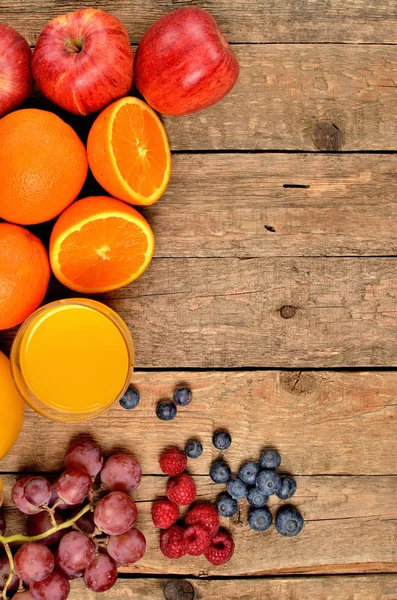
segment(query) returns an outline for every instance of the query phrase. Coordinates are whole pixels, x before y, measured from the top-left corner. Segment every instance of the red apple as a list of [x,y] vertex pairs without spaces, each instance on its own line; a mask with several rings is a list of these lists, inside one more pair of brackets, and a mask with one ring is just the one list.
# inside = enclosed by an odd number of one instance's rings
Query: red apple
[[131,87],[133,74],[133,55],[127,31],[118,19],[105,11],[89,8],[60,16],[48,23],[41,33],[33,52],[32,65],[33,76],[42,93],[54,103],[75,114],[84,115],[98,111],[113,101],[127,94]]
[[206,108],[220,100],[232,89],[238,78],[239,66],[237,59],[214,19],[209,13],[199,7],[188,7],[175,10],[157,20],[144,35],[137,49],[135,63],[135,76],[136,86],[147,102],[157,111],[167,115],[186,115]]
[[33,81],[31,71],[31,50],[26,40],[16,31],[7,25],[0,23],[0,117],[16,108],[24,102],[31,94],[33,90]]

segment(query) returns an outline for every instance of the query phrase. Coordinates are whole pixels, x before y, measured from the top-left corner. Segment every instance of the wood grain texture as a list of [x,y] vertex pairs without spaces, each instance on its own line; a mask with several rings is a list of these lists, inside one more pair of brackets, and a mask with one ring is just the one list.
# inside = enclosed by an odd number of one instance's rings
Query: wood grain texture
[[168,188],[160,202],[143,211],[156,233],[156,257],[225,257],[387,255],[397,255],[397,171],[394,157],[386,155],[264,154],[243,155],[239,154],[214,154],[208,155],[174,155],[173,174]]
[[[223,597],[232,600],[343,600],[397,600],[397,575],[371,575],[351,577],[346,576],[287,578],[275,578],[240,580],[188,580],[193,589],[193,598],[172,596],[171,580],[148,579],[136,578],[129,580],[119,580],[114,588],[102,595],[107,600],[218,600]],[[96,600],[97,596],[85,588],[81,582],[73,582],[70,600]]]
[[173,9],[194,4],[206,9],[212,13],[230,40],[234,42],[360,42],[397,43],[396,30],[397,18],[394,0],[350,0],[346,3],[342,0],[328,0],[325,4],[304,0],[298,3],[293,0],[287,0],[281,3],[276,0],[200,0],[193,2],[186,0],[146,0],[144,4],[138,0],[88,0],[81,1],[60,0],[13,0],[12,2],[0,0],[0,18],[20,31],[33,44],[47,21],[62,13],[90,6],[110,11],[124,22],[133,42],[138,42],[145,31],[155,19]]
[[[136,342],[137,367],[245,367],[294,367],[395,366],[397,358],[397,341],[395,330],[397,324],[396,259],[345,259],[163,259],[156,259],[149,270],[132,286],[109,295],[106,300],[128,322]],[[281,311],[286,306],[292,306],[292,312],[283,319]]]
[[[352,258],[186,259],[159,259],[154,260],[143,276],[129,287],[98,297],[117,311],[130,327],[136,346],[136,366],[140,368],[157,368],[270,367],[283,368],[397,366],[397,339],[395,333],[397,322],[397,258]],[[7,350],[14,335],[12,330],[1,333],[1,347]],[[56,293],[63,296],[72,294],[56,286]]]
[[[241,67],[239,80],[230,94],[220,102],[206,110],[183,118],[173,117],[164,119],[172,150],[177,151],[233,150],[364,151],[396,150],[397,134],[397,45],[337,45],[327,44],[259,45],[234,45]],[[82,120],[57,109],[47,101],[36,96],[28,105],[53,110],[68,122],[86,134],[93,117]]]
[[[27,409],[22,433],[13,449],[1,462],[2,472],[29,472],[33,470],[55,471],[60,468],[66,448],[75,437],[87,434],[97,440],[106,453],[122,448],[133,453],[141,463],[145,474],[161,475],[158,459],[164,448],[175,443],[182,445],[189,439],[199,437],[204,447],[202,458],[189,461],[189,470],[196,475],[208,475],[210,464],[218,455],[211,442],[213,431],[218,428],[228,428],[234,440],[226,456],[233,470],[237,470],[243,460],[256,459],[264,445],[278,448],[283,458],[282,469],[297,475],[331,475],[340,474],[363,475],[393,475],[397,473],[397,372],[356,372],[296,371],[250,372],[215,372],[134,373],[133,382],[142,397],[139,405],[134,411],[125,411],[118,405],[97,419],[84,423],[70,424],[51,422]],[[188,408],[180,408],[176,419],[171,422],[159,421],[155,415],[155,406],[160,399],[171,397],[176,386],[182,383],[190,385],[194,399]],[[359,506],[363,497],[352,493]]]
[[[147,542],[147,551],[144,557],[132,567],[123,568],[121,572],[156,574],[200,575],[249,576],[265,574],[302,573],[358,573],[370,571],[379,572],[395,571],[397,564],[395,541],[397,533],[397,506],[394,500],[397,492],[397,477],[309,477],[297,479],[298,490],[292,501],[302,513],[305,519],[305,525],[301,534],[293,539],[280,536],[274,527],[262,534],[254,533],[247,524],[248,505],[241,501],[239,514],[231,519],[221,518],[221,525],[231,531],[236,547],[235,553],[231,561],[221,567],[213,567],[203,558],[186,557],[178,561],[171,561],[163,556],[159,549],[159,532],[152,526],[151,507],[154,499],[164,495],[167,477],[144,477],[140,487],[133,496],[138,503],[139,516],[136,525],[145,535]],[[22,530],[24,517],[18,511],[10,509],[9,494],[14,478],[7,475],[4,479],[7,524],[11,533]],[[208,477],[195,477],[198,500],[214,501],[216,494],[223,490],[224,486],[211,484]],[[281,502],[272,501],[268,504],[274,516]],[[181,515],[185,514],[187,508],[182,508]]]
[[397,124],[397,50],[397,46],[337,45],[249,45],[235,46],[241,68],[240,77],[234,89],[224,100],[205,111],[182,119],[172,118],[165,119],[172,149],[249,149],[337,151],[342,150],[394,150],[396,146]]

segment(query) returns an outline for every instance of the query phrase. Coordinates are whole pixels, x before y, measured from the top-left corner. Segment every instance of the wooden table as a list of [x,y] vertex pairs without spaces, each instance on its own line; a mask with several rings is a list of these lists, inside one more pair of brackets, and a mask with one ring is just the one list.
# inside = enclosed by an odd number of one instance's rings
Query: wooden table
[[[82,425],[59,425],[28,411],[18,443],[1,464],[8,491],[18,472],[57,471],[68,443],[76,434],[89,433],[109,452],[117,448],[133,452],[141,462],[145,475],[137,496],[140,510],[139,525],[147,536],[148,552],[104,599],[168,600],[240,598],[275,600],[334,599],[397,600],[397,293],[397,165],[397,12],[395,0],[283,0],[205,0],[196,3],[214,13],[242,64],[239,84],[224,101],[204,112],[181,119],[164,119],[173,152],[173,172],[169,188],[159,203],[143,211],[154,228],[158,247],[150,269],[134,285],[103,297],[128,322],[136,343],[136,372],[132,380],[142,395],[136,411],[124,411],[118,406],[102,417]],[[227,456],[233,469],[244,459],[255,458],[263,445],[277,446],[283,457],[283,469],[297,475],[298,490],[294,501],[307,519],[303,533],[295,539],[284,539],[273,530],[260,535],[247,528],[245,507],[238,518],[224,521],[236,541],[236,555],[223,567],[212,567],[202,558],[171,561],[162,557],[150,518],[151,500],[164,492],[166,479],[159,476],[158,455],[168,445],[198,434],[204,445],[203,458],[189,463],[201,499],[213,500],[219,489],[208,477],[209,464],[217,455],[210,441],[215,427],[227,427],[234,438]],[[194,3],[175,0],[89,0],[82,2],[47,0],[0,0],[0,19],[22,32],[33,46],[45,22],[60,13],[91,5],[109,10],[124,21],[135,45],[155,18],[176,7]],[[194,402],[169,424],[157,420],[153,411],[158,400],[169,396],[180,381],[193,389]],[[90,122],[66,116],[84,137]],[[70,598],[95,598],[76,583]],[[8,349],[14,332],[1,334],[1,348]],[[54,282],[50,299],[66,293]],[[90,181],[84,193],[98,192]],[[36,98],[34,105],[48,106]]]

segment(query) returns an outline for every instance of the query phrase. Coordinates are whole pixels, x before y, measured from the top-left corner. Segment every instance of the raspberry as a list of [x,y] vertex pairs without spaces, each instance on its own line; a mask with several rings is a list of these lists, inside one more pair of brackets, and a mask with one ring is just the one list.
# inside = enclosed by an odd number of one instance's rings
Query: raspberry
[[152,507],[152,519],[155,526],[161,529],[168,529],[178,520],[179,516],[179,510],[177,506],[168,500],[159,500],[154,503]]
[[190,526],[185,530],[183,540],[184,546],[186,553],[192,556],[198,556],[204,553],[209,547],[211,542],[211,538],[209,533],[206,527],[200,524],[196,524]]
[[196,486],[191,476],[184,473],[170,479],[167,484],[166,495],[171,502],[180,505],[189,505],[195,500],[196,494]]
[[164,451],[161,456],[159,460],[160,467],[163,472],[170,476],[175,476],[181,474],[186,468],[187,462],[187,458],[184,452],[180,450],[175,448],[171,448]]
[[234,542],[231,536],[227,533],[220,531],[213,538],[209,547],[205,552],[205,556],[210,563],[216,566],[224,564],[230,560],[233,554],[234,550]]
[[204,526],[208,531],[211,537],[211,538],[215,536],[219,529],[219,518],[217,510],[215,506],[209,503],[202,503],[197,505],[188,512],[185,519],[185,524],[188,525],[200,524]]
[[175,525],[170,528],[166,530],[162,530],[160,533],[160,547],[161,551],[166,557],[174,559],[180,558],[186,554],[185,549],[183,541],[184,535],[184,529],[179,526]]

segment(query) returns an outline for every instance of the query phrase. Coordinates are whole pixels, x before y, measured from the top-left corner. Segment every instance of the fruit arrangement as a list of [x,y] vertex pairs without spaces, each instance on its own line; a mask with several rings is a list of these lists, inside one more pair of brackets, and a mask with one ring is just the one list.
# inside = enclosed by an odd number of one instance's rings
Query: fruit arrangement
[[160,549],[165,556],[172,559],[177,559],[187,555],[196,557],[202,555],[212,564],[216,566],[224,564],[232,558],[234,551],[234,541],[228,532],[220,530],[219,516],[216,508],[213,504],[206,502],[190,506],[183,520],[180,520],[180,506],[189,506],[196,500],[196,487],[193,478],[185,472],[187,464],[187,454],[178,448],[169,448],[164,451],[160,457],[159,462],[162,472],[170,476],[165,493],[167,498],[154,501],[152,508],[152,518],[154,526],[160,529]]
[[[275,449],[263,449],[258,462],[248,461],[242,464],[237,475],[233,476],[229,467],[223,458],[217,460],[211,465],[210,474],[211,479],[217,484],[226,484],[226,492],[219,494],[215,503],[220,516],[231,517],[239,511],[238,501],[246,498],[250,508],[248,515],[248,524],[253,531],[267,531],[273,523],[273,517],[267,505],[270,497],[274,495],[281,500],[287,500],[295,494],[297,487],[295,479],[288,475],[281,476],[277,471],[281,464],[281,456]],[[298,510],[290,505],[283,505],[278,510],[275,521],[276,530],[282,535],[289,537],[294,537],[300,533],[304,525],[304,519]],[[231,445],[231,436],[226,432],[221,431],[214,434],[213,443],[220,450],[225,450]]]
[[[153,24],[141,40],[134,60],[127,30],[117,18],[102,10],[89,8],[58,16],[46,25],[38,39],[32,55],[26,39],[6,25],[0,23],[0,134],[2,141],[0,152],[0,218],[12,224],[0,228],[0,330],[20,324],[41,304],[47,289],[50,271],[68,288],[84,294],[102,293],[130,284],[148,268],[154,252],[154,234],[147,220],[129,205],[151,205],[160,199],[168,184],[171,173],[171,154],[166,131],[155,110],[170,115],[186,115],[208,107],[223,98],[236,83],[239,71],[237,59],[212,16],[201,8],[187,7],[172,11]],[[83,116],[99,112],[90,129],[86,147],[71,127],[52,111],[27,108],[16,110],[32,94],[34,82],[45,97],[68,112]],[[49,255],[37,239],[22,227],[53,221]],[[87,177],[88,167],[107,195],[77,200]],[[129,95],[133,81],[145,101]],[[32,286],[26,286],[26,278],[36,283]]]
[[[103,592],[111,588],[117,581],[117,570],[120,565],[131,565],[141,559],[147,549],[144,535],[134,526],[138,513],[137,507],[130,494],[138,488],[142,474],[141,467],[133,456],[126,454],[113,454],[105,463],[101,450],[90,441],[78,441],[69,447],[65,455],[64,463],[65,469],[53,484],[41,476],[22,477],[12,488],[12,499],[18,510],[27,515],[26,534],[17,534],[6,537],[4,513],[0,519],[0,541],[6,553],[0,557],[0,589],[4,600],[17,591],[17,600],[66,600],[70,591],[70,580],[82,578],[89,589],[95,592]],[[12,544],[19,544],[17,551],[13,555]]]

